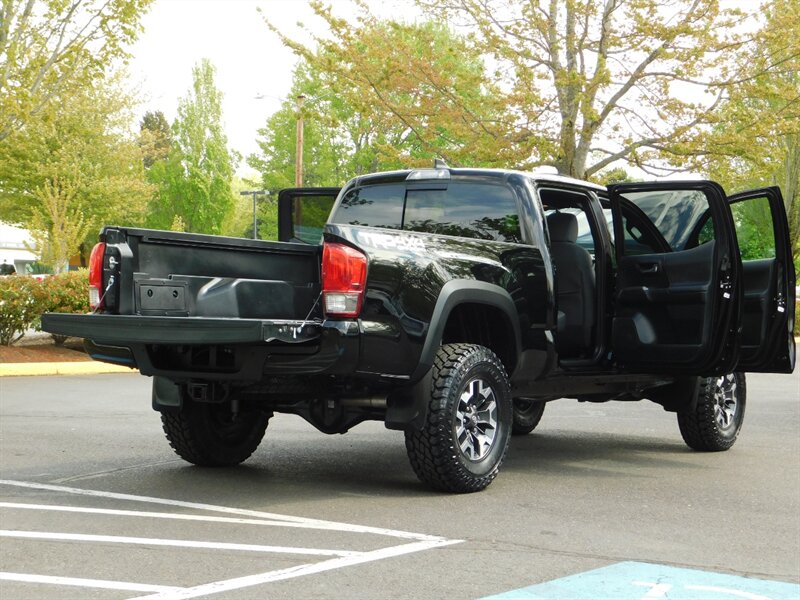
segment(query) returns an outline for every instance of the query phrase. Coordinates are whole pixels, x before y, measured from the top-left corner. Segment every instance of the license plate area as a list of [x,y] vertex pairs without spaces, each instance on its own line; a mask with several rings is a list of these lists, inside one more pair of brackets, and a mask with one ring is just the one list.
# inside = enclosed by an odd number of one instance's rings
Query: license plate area
[[138,314],[150,316],[188,316],[187,299],[187,282],[168,280],[140,280],[135,282],[135,295]]

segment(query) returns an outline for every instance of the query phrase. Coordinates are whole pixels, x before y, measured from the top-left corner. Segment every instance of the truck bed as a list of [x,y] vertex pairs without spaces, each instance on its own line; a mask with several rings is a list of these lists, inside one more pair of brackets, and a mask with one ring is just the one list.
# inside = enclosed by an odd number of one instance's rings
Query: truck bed
[[346,321],[323,323],[319,304],[321,247],[309,244],[266,241],[108,226],[100,235],[106,246],[103,268],[104,311],[88,315],[47,313],[41,322],[45,331],[86,338],[88,351],[94,359],[139,368],[143,374],[184,378],[257,381],[266,373],[320,373],[329,369],[351,371],[358,356],[357,327]]
[[115,275],[119,285],[110,289],[105,312],[128,315],[241,318],[250,319],[305,319],[312,310],[320,288],[320,247],[306,244],[266,241],[129,228],[108,227],[102,233],[107,245],[106,255],[116,264],[106,265],[103,286],[107,285],[110,276]]

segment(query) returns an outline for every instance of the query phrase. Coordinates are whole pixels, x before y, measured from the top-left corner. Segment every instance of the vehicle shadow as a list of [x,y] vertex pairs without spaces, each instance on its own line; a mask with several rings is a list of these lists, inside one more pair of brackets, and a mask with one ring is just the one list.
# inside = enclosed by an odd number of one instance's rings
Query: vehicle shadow
[[354,441],[317,435],[303,439],[275,436],[269,442],[265,441],[252,457],[239,466],[227,468],[201,468],[181,461],[162,466],[147,476],[157,479],[167,478],[176,489],[209,489],[215,494],[220,490],[230,490],[232,498],[244,493],[269,497],[271,502],[294,501],[299,497],[309,500],[342,496],[412,497],[430,495],[430,491],[419,482],[408,463],[402,435],[371,436],[367,439],[357,439],[351,431]]
[[[385,432],[360,436],[352,431],[347,438],[312,435],[304,436],[275,435],[265,442],[247,462],[232,468],[200,468],[181,462],[170,462],[138,474],[137,483],[147,490],[171,488],[204,501],[239,504],[241,499],[248,496],[268,498],[270,505],[296,502],[299,497],[310,502],[349,496],[392,498],[411,498],[449,496],[429,489],[416,478],[408,462],[402,435]],[[704,465],[686,460],[692,453],[679,441],[616,434],[554,431],[513,438],[508,456],[502,468],[501,478],[507,482],[514,476],[551,477],[574,475],[596,477],[648,477],[642,470],[675,467],[704,469]]]
[[695,465],[686,459],[694,454],[680,439],[671,440],[655,437],[619,434],[570,431],[537,431],[531,434],[512,438],[509,454],[503,466],[503,472],[527,471],[544,475],[571,474],[590,474],[595,477],[618,477],[623,469],[627,477],[636,477],[638,469],[645,467],[654,469],[675,467],[688,468],[706,468],[702,465]]

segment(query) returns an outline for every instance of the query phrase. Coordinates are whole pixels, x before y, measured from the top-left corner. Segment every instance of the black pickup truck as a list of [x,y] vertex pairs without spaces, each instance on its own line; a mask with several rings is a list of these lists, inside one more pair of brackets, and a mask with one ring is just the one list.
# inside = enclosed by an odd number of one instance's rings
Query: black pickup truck
[[717,451],[731,448],[741,428],[745,409],[745,371],[791,373],[795,363],[793,316],[795,281],[786,216],[779,188],[772,187],[728,197],[718,184],[708,181],[637,183],[605,187],[552,175],[504,170],[456,169],[437,164],[435,168],[377,173],[356,178],[341,189],[285,189],[279,197],[280,242],[106,226],[90,260],[90,293],[95,310],[91,315],[46,314],[42,322],[46,332],[83,337],[94,359],[134,367],[153,379],[152,404],[177,455],[198,466],[236,465],[254,453],[274,412],[298,414],[324,433],[343,433],[364,420],[382,420],[389,429],[403,430],[410,463],[421,481],[446,492],[470,492],[484,489],[498,473],[512,434],[527,434],[537,426],[547,401],[566,397],[588,402],[650,400],[677,414],[680,432],[691,449]]

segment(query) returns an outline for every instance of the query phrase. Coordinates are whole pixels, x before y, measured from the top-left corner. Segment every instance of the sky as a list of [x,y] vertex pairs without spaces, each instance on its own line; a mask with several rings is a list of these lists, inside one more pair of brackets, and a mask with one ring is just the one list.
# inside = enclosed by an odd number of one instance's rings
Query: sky
[[[267,27],[257,7],[281,30],[291,34],[291,38],[304,42],[310,42],[309,34],[297,26],[299,21],[318,33],[326,30],[321,21],[316,18],[305,0],[157,0],[142,20],[144,31],[132,49],[132,59],[128,67],[140,101],[139,117],[149,110],[162,110],[170,123],[175,119],[179,99],[187,95],[192,83],[191,69],[203,58],[208,58],[216,69],[215,85],[223,92],[223,117],[230,147],[245,157],[257,151],[257,129],[264,126],[269,115],[275,112],[290,89],[293,69],[298,60]],[[337,15],[354,14],[349,1],[333,0]],[[249,170],[243,158],[238,174],[246,174]],[[399,3],[390,1],[381,3],[379,9]]]

